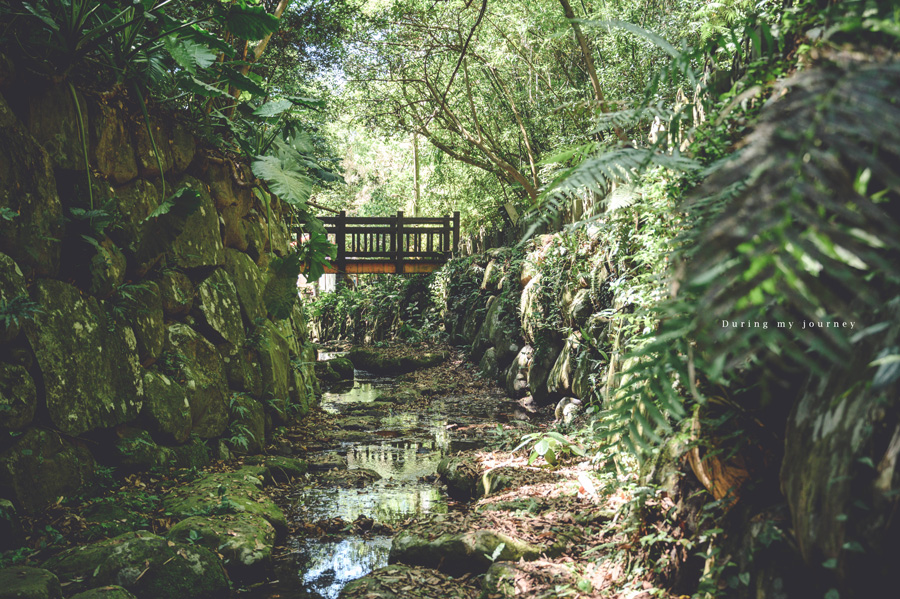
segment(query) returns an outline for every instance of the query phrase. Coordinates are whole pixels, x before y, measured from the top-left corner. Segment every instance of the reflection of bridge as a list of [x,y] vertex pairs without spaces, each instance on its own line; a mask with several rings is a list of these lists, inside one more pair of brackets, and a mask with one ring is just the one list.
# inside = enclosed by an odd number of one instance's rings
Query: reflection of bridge
[[347,217],[344,210],[336,216],[321,218],[329,237],[337,246],[337,257],[325,272],[354,274],[361,273],[425,273],[434,271],[442,265],[458,250],[460,216],[458,211],[451,216],[432,218],[404,217],[402,210],[392,217]]

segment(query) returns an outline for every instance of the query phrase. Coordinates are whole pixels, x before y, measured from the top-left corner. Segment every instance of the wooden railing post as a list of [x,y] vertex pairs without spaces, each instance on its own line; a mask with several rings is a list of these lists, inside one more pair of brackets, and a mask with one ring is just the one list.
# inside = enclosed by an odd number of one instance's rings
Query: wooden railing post
[[337,249],[336,262],[337,271],[336,276],[336,288],[343,283],[346,276],[346,241],[345,237],[346,215],[346,211],[342,210],[337,217],[337,221],[335,225],[335,233]]
[[454,256],[458,255],[459,249],[460,223],[460,212],[454,210],[453,217],[453,248],[452,250]]
[[451,256],[451,248],[450,244],[451,240],[452,220],[450,215],[445,215],[443,218],[443,223],[442,225],[443,229],[441,239],[441,249],[444,255],[445,259],[449,259]]
[[403,261],[404,257],[404,234],[403,229],[404,211],[398,211],[395,226],[396,248],[395,261],[397,274],[404,274],[404,269]]

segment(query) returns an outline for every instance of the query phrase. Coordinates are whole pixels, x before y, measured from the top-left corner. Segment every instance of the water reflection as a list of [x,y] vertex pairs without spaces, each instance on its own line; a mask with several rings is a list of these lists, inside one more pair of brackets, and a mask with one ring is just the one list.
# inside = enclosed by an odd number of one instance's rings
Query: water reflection
[[347,389],[333,389],[323,393],[321,403],[323,410],[332,414],[339,413],[342,405],[354,403],[373,403],[382,392],[383,387],[371,382],[357,380]]
[[301,564],[302,580],[307,590],[322,598],[336,599],[344,586],[349,582],[365,575],[373,570],[387,565],[391,541],[390,537],[377,537],[366,539],[356,537],[337,541],[310,541],[301,546],[306,557],[305,564]]
[[[312,485],[296,490],[292,497],[298,508],[299,517],[307,522],[338,518],[350,523],[363,515],[385,524],[392,524],[422,513],[447,513],[447,505],[439,490],[421,479],[435,473],[438,462],[450,449],[451,441],[441,403],[435,403],[429,412],[421,413],[402,405],[387,413],[379,412],[379,428],[362,444],[347,443],[341,446],[338,453],[345,454],[349,469],[367,469],[377,472],[382,479],[363,488],[319,487]],[[387,564],[391,541],[389,537],[348,535],[335,540],[294,539],[289,543],[297,553],[279,567],[280,582],[253,594],[255,598],[335,599],[347,583]],[[335,414],[347,409],[349,404],[372,403],[387,390],[392,381],[356,370],[356,381],[341,388],[333,387],[321,397],[324,411]],[[327,359],[342,352],[322,353],[319,359]]]

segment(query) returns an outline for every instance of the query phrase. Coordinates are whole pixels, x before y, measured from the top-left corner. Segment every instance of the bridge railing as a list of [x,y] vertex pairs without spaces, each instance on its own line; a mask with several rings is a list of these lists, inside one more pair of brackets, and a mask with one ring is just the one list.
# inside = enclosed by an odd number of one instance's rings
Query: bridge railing
[[[392,217],[348,217],[343,210],[337,216],[325,217],[321,219],[330,238],[337,246],[337,256],[333,266],[337,272],[348,272],[347,265],[354,265],[354,272],[421,272],[426,263],[430,265],[443,264],[459,249],[459,211],[450,216],[436,217],[406,217],[402,210]],[[376,263],[384,266],[376,269]]]

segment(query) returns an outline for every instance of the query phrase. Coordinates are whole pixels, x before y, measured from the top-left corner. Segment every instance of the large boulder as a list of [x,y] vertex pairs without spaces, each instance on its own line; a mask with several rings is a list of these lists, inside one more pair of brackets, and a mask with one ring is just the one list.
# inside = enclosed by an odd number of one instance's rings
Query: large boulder
[[93,101],[90,106],[91,163],[97,171],[117,184],[127,183],[138,176],[137,162],[133,150],[133,142],[128,123],[120,100],[114,105]]
[[225,342],[234,346],[241,346],[244,341],[244,332],[237,292],[231,278],[224,269],[216,269],[212,274],[197,286],[197,310],[201,321],[205,326],[205,331],[212,341],[218,343]]
[[35,514],[62,496],[69,496],[93,479],[94,463],[90,452],[82,446],[75,445],[65,440],[57,433],[41,429],[32,428],[16,439],[15,443],[0,454],[0,495],[13,499],[23,514]]
[[137,342],[132,329],[93,298],[82,294],[76,287],[58,281],[40,280],[32,287],[32,298],[41,307],[24,329],[39,364],[43,379],[47,407],[52,422],[63,432],[70,435],[79,435],[92,430],[114,426],[134,419],[141,409],[143,394],[142,374],[137,352]]
[[281,537],[287,530],[287,523],[283,511],[263,492],[262,487],[266,469],[258,467],[249,467],[232,473],[205,473],[190,483],[178,487],[170,492],[163,501],[163,509],[166,514],[178,518],[185,518],[196,515],[225,514],[239,514],[244,513],[260,516],[270,523]]
[[19,565],[0,569],[0,599],[62,599],[61,585],[57,577],[51,571],[33,567]]
[[500,368],[506,368],[521,348],[516,305],[509,300],[515,296],[503,294],[497,297],[495,301],[491,302],[483,323],[472,346],[470,357],[473,361],[477,361],[489,347],[494,347],[496,359]]
[[81,132],[89,133],[88,106],[83,95],[76,91],[77,105],[70,88],[67,84],[53,84],[29,100],[27,122],[29,131],[48,153],[54,164],[59,169],[85,171],[85,146]]
[[465,318],[461,334],[461,338],[464,343],[473,344],[478,338],[485,319],[486,314],[490,311],[491,306],[496,300],[496,296],[490,296],[482,307],[476,302],[472,309]]
[[181,521],[169,530],[166,538],[179,543],[189,543],[206,547],[222,556],[226,569],[233,578],[242,579],[258,574],[270,563],[275,542],[276,534],[274,527],[264,518],[258,515],[243,513],[218,516],[194,516]]
[[62,206],[58,196],[52,162],[46,151],[25,131],[0,95],[0,210],[4,215],[0,220],[0,250],[13,258],[27,275],[54,276],[58,273],[60,261],[60,239],[63,233],[63,219]]
[[182,444],[189,438],[192,427],[191,409],[186,390],[171,378],[158,372],[149,371],[144,374],[144,384],[145,396],[141,419],[148,429],[160,442]]
[[[125,279],[127,263],[125,256],[108,236],[98,241],[86,242],[90,245],[87,264],[87,291],[99,299],[106,299],[117,291]],[[70,266],[68,262],[64,261],[64,268]]]
[[498,360],[498,353],[495,347],[490,347],[484,353],[479,363],[479,373],[485,378],[489,380],[495,380],[499,378],[501,370]]
[[511,397],[516,398],[523,397],[528,394],[528,375],[533,359],[533,348],[529,345],[525,345],[518,353],[510,365],[506,372],[505,387],[507,394]]
[[267,319],[253,331],[251,339],[259,355],[259,365],[263,383],[263,397],[266,402],[276,405],[280,402],[286,407],[292,380],[292,372],[289,351],[289,345],[278,330],[275,324]]
[[547,386],[548,380],[562,350],[562,344],[547,340],[545,343],[535,346],[530,367],[528,371],[527,379],[529,390],[536,401],[541,404],[545,404],[558,397],[559,393],[549,393]]
[[157,283],[160,293],[164,315],[175,318],[187,315],[193,305],[196,294],[195,288],[191,280],[182,272],[172,269],[163,270]]
[[191,165],[196,153],[196,140],[191,132],[183,125],[176,123],[173,127],[171,142],[170,147],[173,160],[173,168],[175,172],[183,172]]
[[229,388],[236,391],[245,392],[258,399],[263,399],[263,381],[260,363],[260,355],[257,349],[246,344],[239,346],[233,346],[226,344],[222,344],[218,348],[224,362]]
[[241,312],[248,323],[253,323],[266,316],[266,309],[262,299],[265,286],[265,280],[257,265],[247,254],[227,247],[225,253],[225,270],[230,276],[236,290]]
[[135,145],[137,157],[137,162],[140,173],[143,177],[155,177],[160,175],[160,163],[165,174],[173,167],[173,158],[171,149],[169,128],[164,120],[152,115],[149,119],[149,128],[146,120],[141,120],[140,124],[135,131]]
[[137,285],[130,286],[126,289],[120,289],[119,294],[126,307],[126,315],[133,328],[137,343],[138,356],[143,365],[150,365],[158,359],[164,349],[166,337],[166,331],[161,293],[157,284],[151,281],[145,281]]
[[139,179],[114,190],[118,220],[118,226],[109,231],[109,235],[121,247],[131,252],[135,252],[139,248],[146,230],[145,221],[158,206],[160,201],[158,188],[147,180]]
[[405,530],[393,539],[388,562],[434,568],[455,575],[466,573],[484,573],[493,562],[492,556],[499,548],[499,554],[496,559],[508,561],[530,561],[539,558],[542,553],[553,552],[549,547],[532,544],[504,533],[491,530],[479,530],[474,532],[456,533],[445,533],[433,539]]
[[26,369],[18,365],[4,363],[0,363],[0,431],[7,430],[21,430],[33,421],[37,405],[37,393],[34,381]]
[[159,362],[161,370],[175,379],[185,389],[190,407],[193,431],[202,438],[211,438],[221,436],[227,426],[228,418],[226,375],[223,362],[216,348],[208,341],[187,325],[176,323],[168,327],[166,349]]
[[110,453],[114,463],[127,471],[145,471],[154,468],[165,468],[175,461],[174,453],[171,449],[159,446],[147,431],[130,427],[122,427]]
[[576,337],[570,336],[566,341],[548,376],[546,384],[547,392],[552,396],[566,395],[571,394],[573,386],[577,364],[577,353],[580,349],[580,342]]
[[244,393],[232,393],[229,402],[231,421],[229,428],[230,437],[228,442],[233,452],[243,454],[256,454],[261,452],[265,443],[265,412],[261,403],[252,397]]
[[434,366],[443,362],[450,356],[447,352],[429,352],[418,354],[405,354],[397,356],[388,356],[377,350],[357,347],[348,352],[346,357],[356,369],[363,370],[375,374],[401,374]]
[[562,303],[562,310],[568,326],[572,327],[576,330],[586,324],[593,311],[593,307],[590,295],[590,290],[585,288],[580,288],[576,290],[567,289],[563,292]]
[[215,205],[204,183],[190,176],[186,176],[172,184],[173,189],[186,187],[198,193],[200,198],[200,206],[186,218],[183,229],[170,247],[171,264],[181,268],[190,269],[202,267],[220,266],[224,264],[224,247],[221,236]]
[[524,287],[520,300],[520,318],[523,336],[528,343],[534,345],[541,329],[540,324],[544,316],[544,311],[541,305],[542,283],[542,274],[535,274]]
[[114,538],[68,550],[46,562],[44,566],[68,583],[70,591],[80,591],[99,586],[115,584],[123,587],[140,599],[216,599],[227,594],[229,584],[222,564],[212,551],[195,545],[176,543],[146,531],[124,533]]

